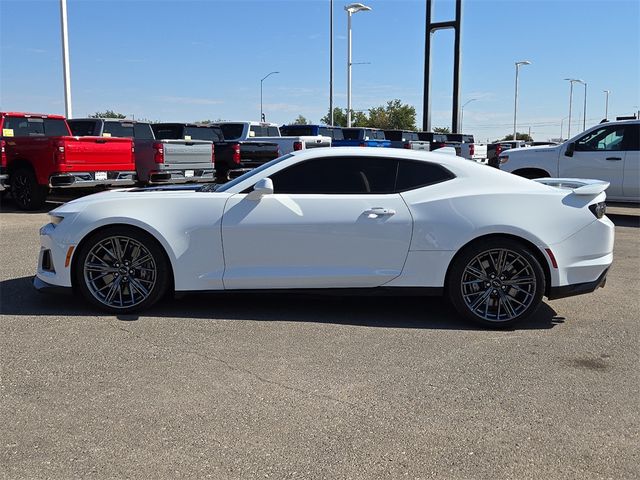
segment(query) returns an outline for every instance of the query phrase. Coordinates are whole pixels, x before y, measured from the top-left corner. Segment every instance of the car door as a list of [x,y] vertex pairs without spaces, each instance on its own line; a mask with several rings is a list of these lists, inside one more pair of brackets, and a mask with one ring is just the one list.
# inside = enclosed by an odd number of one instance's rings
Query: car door
[[274,193],[256,199],[247,192],[234,195],[226,204],[222,225],[225,265],[223,280],[225,289],[303,288],[346,288],[379,286],[400,275],[409,249],[412,231],[412,219],[407,206],[398,193],[393,192],[398,161],[392,159],[355,157],[326,157],[313,159],[294,164],[270,176],[274,185]]
[[607,190],[607,195],[611,197],[623,197],[623,177],[625,158],[625,152],[623,151],[624,125],[616,125],[605,125],[590,131],[574,142],[574,149],[572,157],[562,153],[559,159],[559,177],[600,179],[610,182],[610,186]]
[[623,193],[624,199],[637,202],[640,201],[640,125],[638,123],[625,126],[625,141],[623,147],[625,155],[624,166]]

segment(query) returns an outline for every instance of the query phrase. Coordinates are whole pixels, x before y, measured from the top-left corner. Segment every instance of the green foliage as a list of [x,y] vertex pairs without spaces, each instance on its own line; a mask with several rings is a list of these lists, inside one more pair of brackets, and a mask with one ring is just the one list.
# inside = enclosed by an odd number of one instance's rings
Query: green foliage
[[447,134],[451,133],[450,129],[447,127],[436,127],[432,129],[434,133],[438,133]]
[[[533,138],[528,134],[524,133],[516,132],[516,140],[533,141]],[[508,134],[510,135],[507,135],[499,141],[508,141],[513,140],[513,134]]]
[[126,115],[124,114],[119,113],[112,110],[107,110],[103,112],[95,112],[93,115],[89,115],[89,118],[111,118],[122,119],[126,118]]
[[291,125],[308,125],[309,123],[307,119],[302,115],[298,115],[298,116],[294,121],[289,124]]
[[[394,99],[381,106],[369,108],[368,113],[360,111],[352,111],[352,126],[359,127],[369,127],[385,129],[393,129],[416,130],[416,112],[415,107],[407,104],[402,104],[400,99]],[[346,109],[336,107],[334,110],[334,125],[339,126],[346,127],[347,123]],[[330,124],[330,116],[328,112],[321,120],[322,123]]]

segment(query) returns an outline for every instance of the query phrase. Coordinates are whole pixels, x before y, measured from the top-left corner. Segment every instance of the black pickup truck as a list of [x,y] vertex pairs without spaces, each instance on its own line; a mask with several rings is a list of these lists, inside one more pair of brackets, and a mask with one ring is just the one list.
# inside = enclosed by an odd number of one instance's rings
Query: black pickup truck
[[157,139],[163,139],[211,140],[215,147],[215,183],[224,183],[230,179],[270,161],[280,156],[279,147],[275,143],[255,141],[226,141],[220,127],[209,125],[185,123],[159,123],[151,125]]

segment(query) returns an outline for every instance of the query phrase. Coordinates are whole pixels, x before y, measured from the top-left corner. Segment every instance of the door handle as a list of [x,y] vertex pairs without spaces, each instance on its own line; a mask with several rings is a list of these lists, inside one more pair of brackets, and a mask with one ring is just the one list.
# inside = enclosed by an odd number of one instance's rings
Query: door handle
[[374,219],[383,216],[390,216],[395,215],[396,211],[392,209],[380,207],[373,207],[375,208],[368,209],[363,212],[368,218]]
[[620,161],[623,159],[620,157],[607,157],[606,160],[611,161]]

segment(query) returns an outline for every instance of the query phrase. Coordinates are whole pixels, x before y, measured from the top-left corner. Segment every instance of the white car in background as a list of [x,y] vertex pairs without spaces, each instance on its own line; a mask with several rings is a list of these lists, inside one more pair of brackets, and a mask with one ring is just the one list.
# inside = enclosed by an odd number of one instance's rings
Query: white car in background
[[41,249],[34,286],[41,290],[72,286],[93,304],[116,314],[148,308],[168,291],[315,290],[339,289],[354,292],[376,289],[403,294],[445,294],[463,317],[490,326],[507,326],[531,316],[546,295],[550,299],[590,292],[603,285],[613,257],[614,225],[604,214],[606,181],[563,181],[563,189],[541,184],[450,155],[394,149],[345,147],[308,150],[282,156],[224,185],[166,186],[109,191],[74,200],[50,212],[52,222],[41,228]]
[[610,186],[607,190],[607,198],[612,201],[629,202],[640,202],[640,120],[627,120],[602,123],[591,128],[560,145],[527,148],[508,150],[500,155],[500,169],[528,178],[555,177],[594,178],[609,182]]

